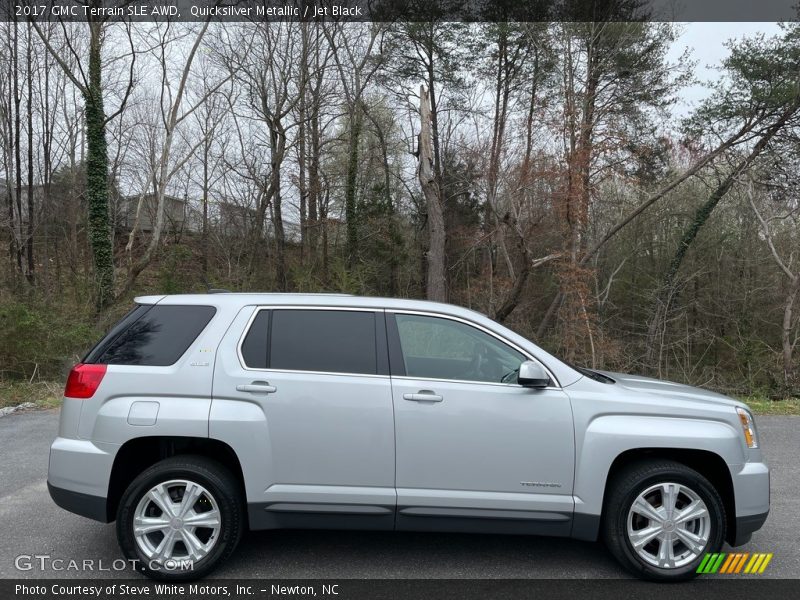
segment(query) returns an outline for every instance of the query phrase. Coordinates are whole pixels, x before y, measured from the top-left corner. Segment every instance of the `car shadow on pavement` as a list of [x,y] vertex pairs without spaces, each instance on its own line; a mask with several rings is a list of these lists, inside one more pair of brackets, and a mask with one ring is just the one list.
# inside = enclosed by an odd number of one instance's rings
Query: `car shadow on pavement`
[[620,568],[602,544],[576,541],[570,539],[529,536],[439,533],[294,530],[247,532],[233,557],[216,573],[217,577],[333,578],[628,578],[627,574]]

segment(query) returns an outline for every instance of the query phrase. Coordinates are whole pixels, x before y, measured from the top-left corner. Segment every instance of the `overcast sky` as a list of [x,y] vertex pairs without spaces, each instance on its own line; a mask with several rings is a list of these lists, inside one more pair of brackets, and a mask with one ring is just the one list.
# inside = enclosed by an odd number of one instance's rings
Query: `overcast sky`
[[681,94],[681,98],[675,108],[676,116],[683,116],[709,93],[708,82],[720,78],[717,68],[728,53],[724,44],[727,40],[740,38],[762,32],[768,36],[779,32],[778,24],[766,22],[747,23],[741,22],[695,22],[683,24],[683,33],[671,49],[670,58],[676,61],[687,46],[697,64],[695,75],[702,83],[685,89]]

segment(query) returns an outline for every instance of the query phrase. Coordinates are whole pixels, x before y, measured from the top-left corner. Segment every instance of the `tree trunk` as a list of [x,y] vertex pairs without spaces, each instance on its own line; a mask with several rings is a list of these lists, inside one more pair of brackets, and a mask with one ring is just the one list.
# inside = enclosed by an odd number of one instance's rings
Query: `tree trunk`
[[501,323],[511,314],[518,304],[531,270],[531,262],[523,238],[518,238],[518,246],[523,260],[522,265],[515,277],[513,285],[511,289],[506,295],[502,303],[495,313],[495,320]]
[[298,190],[300,198],[300,204],[299,208],[300,216],[300,258],[301,264],[305,264],[308,242],[308,187],[307,180],[306,125],[306,120],[305,91],[299,103],[298,112],[298,131],[297,136],[298,148],[297,152],[298,166]]
[[443,209],[440,196],[440,189],[433,169],[434,165],[431,131],[431,114],[430,99],[427,91],[421,85],[420,92],[420,110],[421,128],[419,136],[419,150],[417,175],[426,200],[428,233],[427,272],[426,292],[428,300],[446,302],[445,235]]
[[110,235],[108,209],[108,159],[105,132],[105,116],[102,92],[101,61],[101,42],[102,24],[96,21],[90,22],[89,75],[88,88],[84,91],[87,146],[87,162],[86,167],[88,210],[88,231],[95,272],[95,303],[98,310],[103,309],[114,300],[114,275],[113,252]]
[[557,204],[558,214],[562,229],[562,250],[564,258],[557,266],[556,271],[561,295],[560,314],[563,323],[562,342],[567,360],[573,361],[582,359],[588,345],[592,366],[596,361],[595,342],[595,321],[593,310],[587,305],[590,292],[591,271],[581,263],[582,250],[585,245],[585,240],[591,196],[590,175],[594,151],[595,106],[600,74],[593,42],[589,42],[587,48],[586,84],[583,91],[576,89],[577,67],[572,63],[565,75],[566,120],[564,126],[570,141],[567,153],[567,180],[564,186],[564,198]]
[[[534,58],[532,79],[533,83],[528,100],[527,113],[525,121],[525,149],[517,185],[520,207],[525,201],[526,190],[532,181],[531,164],[533,145],[533,130],[536,102],[538,96],[539,64],[538,50],[534,49]],[[550,256],[543,261],[536,261],[536,265],[531,265],[531,257],[526,245],[523,232],[518,230],[517,234],[518,238],[517,242],[523,261],[522,267],[514,274],[514,282],[511,288],[495,313],[495,321],[504,322],[516,308],[522,296],[526,283],[533,268],[550,261]]]
[[782,328],[782,353],[784,377],[784,381],[787,392],[794,392],[795,380],[795,373],[793,357],[794,343],[792,337],[794,321],[794,305],[797,297],[800,292],[800,275],[798,273],[790,283],[790,288],[785,301],[784,306]]
[[286,144],[286,134],[279,123],[273,123],[271,127],[271,157],[270,194],[273,209],[272,216],[276,246],[276,279],[278,290],[284,292],[288,290],[285,231],[284,227],[282,209],[281,180],[281,169],[284,157]]
[[[14,115],[11,107],[14,103],[15,98],[12,84],[7,87],[8,96],[3,102],[8,109],[3,112],[4,121],[2,130],[4,147],[3,152],[4,180],[5,194],[8,214],[9,242],[8,248],[9,262],[13,271],[16,259],[15,226],[15,211],[14,207],[15,197],[15,190],[13,182],[15,168],[13,159],[15,142],[13,132]],[[14,36],[10,35],[10,24],[9,26],[6,47],[7,52],[13,56],[14,48],[13,44]],[[7,62],[8,68],[5,75],[10,83],[15,75],[13,60]]]
[[358,221],[356,201],[356,191],[359,155],[359,145],[363,120],[362,108],[358,99],[351,110],[348,149],[348,163],[345,186],[346,249],[348,267],[352,268],[358,258]]
[[22,199],[22,172],[21,149],[21,95],[20,88],[18,23],[15,16],[14,27],[13,61],[14,69],[13,75],[14,111],[14,141],[15,179],[15,187],[14,200],[16,204],[17,222],[12,232],[15,246],[15,257],[18,273],[23,274],[22,258],[23,254],[23,222]]
[[[58,99],[56,99],[51,110],[50,97],[47,92],[50,88],[50,65],[47,60],[47,55],[45,55],[43,68],[44,78],[43,84],[45,92],[40,94],[43,98],[42,127],[43,136],[42,141],[43,180],[42,215],[46,215],[50,205],[53,169],[52,168],[52,152],[54,129],[54,115],[58,106]],[[50,254],[50,222],[45,217],[43,225],[43,247],[44,255],[42,259],[45,296],[49,297],[51,293]]]
[[328,224],[328,211],[330,191],[330,187],[326,182],[324,195],[320,194],[320,202],[319,213],[321,225],[322,241],[322,276],[323,280],[326,284],[330,281],[329,270],[329,247]]
[[[510,86],[511,82],[508,72],[508,42],[506,30],[502,27],[498,42],[498,54],[495,79],[495,99],[492,138],[486,180],[487,192],[486,203],[484,208],[485,216],[484,226],[485,232],[488,236],[489,246],[487,254],[489,264],[490,278],[495,273],[496,265],[497,248],[501,252],[506,263],[509,277],[515,279],[515,270],[506,248],[505,239],[501,230],[501,225],[497,203],[497,198],[499,183],[500,162],[508,113],[508,105],[511,91]],[[494,298],[492,293],[489,300],[494,306]]]
[[211,140],[208,136],[203,145],[203,162],[202,217],[202,272],[205,283],[208,284],[208,273],[209,251],[208,236],[209,238],[208,216],[209,186],[210,188],[208,165]]
[[[308,234],[308,242],[311,266],[315,265],[317,257],[320,225],[321,204],[322,200],[320,178],[320,145],[319,100],[317,89],[315,90],[310,109],[310,154],[308,164],[308,200],[307,204],[308,214],[307,220]],[[323,280],[327,280],[327,273],[323,272]]]
[[34,107],[33,86],[31,25],[28,24],[26,67],[28,95],[27,128],[27,140],[28,144],[27,155],[27,210],[26,253],[26,277],[30,285],[35,284],[34,238],[34,186],[33,119]]

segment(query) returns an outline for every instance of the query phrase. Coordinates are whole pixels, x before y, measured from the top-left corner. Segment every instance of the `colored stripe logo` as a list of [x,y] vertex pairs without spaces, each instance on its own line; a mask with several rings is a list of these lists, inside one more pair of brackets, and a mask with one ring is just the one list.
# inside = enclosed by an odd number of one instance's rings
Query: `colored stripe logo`
[[760,574],[764,572],[767,566],[773,557],[773,553],[707,553],[695,572],[702,574],[738,574],[742,573],[747,574]]

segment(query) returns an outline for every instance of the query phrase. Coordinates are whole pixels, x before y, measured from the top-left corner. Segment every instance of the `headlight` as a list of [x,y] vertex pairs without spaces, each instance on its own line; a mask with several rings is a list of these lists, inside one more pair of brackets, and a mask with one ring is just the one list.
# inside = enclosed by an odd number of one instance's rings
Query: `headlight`
[[749,448],[758,448],[758,439],[753,418],[750,412],[743,408],[737,406],[736,411],[738,414],[742,427],[746,443]]

